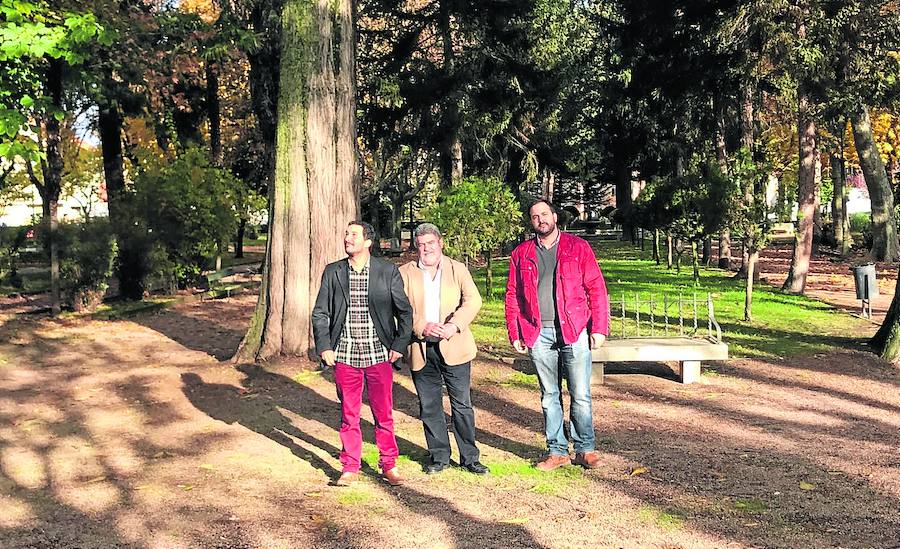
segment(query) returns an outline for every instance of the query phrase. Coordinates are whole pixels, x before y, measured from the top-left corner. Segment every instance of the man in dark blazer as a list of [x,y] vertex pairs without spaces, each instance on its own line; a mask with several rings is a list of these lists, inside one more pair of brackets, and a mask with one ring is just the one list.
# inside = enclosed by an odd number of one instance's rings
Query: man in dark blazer
[[321,285],[312,314],[313,329],[316,349],[324,363],[333,368],[338,397],[341,403],[341,452],[342,474],[336,483],[342,487],[357,481],[361,462],[362,440],[360,421],[363,387],[367,387],[370,405],[375,423],[375,441],[380,454],[379,464],[385,479],[393,486],[403,481],[395,464],[399,453],[393,426],[393,363],[403,355],[411,339],[412,311],[397,266],[370,254],[374,233],[372,226],[365,222],[353,221],[346,228],[344,242],[347,258],[327,265],[323,272]]

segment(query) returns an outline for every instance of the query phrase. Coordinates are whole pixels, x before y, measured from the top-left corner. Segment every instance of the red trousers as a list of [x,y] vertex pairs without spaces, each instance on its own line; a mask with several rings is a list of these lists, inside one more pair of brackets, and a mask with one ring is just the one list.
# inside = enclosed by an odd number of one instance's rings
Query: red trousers
[[375,429],[375,442],[379,452],[379,467],[384,471],[388,471],[395,466],[399,451],[395,436],[392,413],[393,409],[393,370],[390,362],[381,362],[365,368],[355,368],[343,363],[336,363],[334,371],[338,397],[341,403],[341,422],[340,437],[342,444],[340,459],[344,472],[356,472],[360,470],[362,447],[362,435],[360,427],[360,416],[363,388],[367,388],[370,408],[373,414]]

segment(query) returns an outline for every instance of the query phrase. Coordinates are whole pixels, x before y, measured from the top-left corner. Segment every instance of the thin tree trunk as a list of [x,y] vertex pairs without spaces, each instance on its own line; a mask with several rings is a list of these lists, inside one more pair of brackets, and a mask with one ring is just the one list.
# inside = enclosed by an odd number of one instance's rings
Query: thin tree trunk
[[705,267],[709,267],[711,263],[712,255],[712,240],[710,236],[706,236],[703,241],[702,263]]
[[[717,118],[716,133],[716,156],[719,169],[722,174],[727,176],[729,174],[728,157],[725,135],[726,126],[724,108],[719,100],[715,104]],[[729,228],[725,227],[719,234],[719,242],[718,265],[720,269],[729,269],[731,260],[731,237]]]
[[[38,187],[43,205],[44,222],[47,229],[50,255],[51,311],[55,317],[61,310],[61,297],[58,242],[58,202],[61,190],[61,181],[64,164],[60,148],[60,124],[55,116],[48,114],[45,119],[44,128],[46,133],[45,160],[42,164],[43,184]],[[61,111],[63,106],[62,102],[63,88],[63,60],[50,58],[45,85],[46,92],[55,108]]]
[[691,246],[691,250],[693,273],[693,281],[695,286],[699,285],[700,278],[699,271],[699,267],[698,248],[696,240],[691,240],[690,244]]
[[753,287],[756,276],[756,268],[759,256],[759,250],[753,249],[750,253],[748,258],[747,273],[745,281],[745,297],[744,320],[748,322],[752,321],[752,305]]
[[485,254],[486,262],[486,275],[485,279],[486,283],[486,291],[485,295],[488,300],[493,300],[493,290],[492,292],[493,283],[492,264],[493,266],[492,257],[492,251],[488,250]]
[[303,355],[311,349],[310,308],[318,292],[322,270],[326,264],[344,256],[341,236],[348,222],[359,218],[358,167],[355,145],[355,36],[352,0],[339,0],[335,5],[313,5],[301,0],[287,0],[282,15],[282,52],[281,56],[275,179],[270,188],[270,227],[263,281],[257,307],[235,360],[261,360],[282,354]]
[[[441,184],[442,188],[447,188],[460,182],[463,177],[462,145],[459,134],[459,105],[456,98],[452,94],[442,117],[442,124],[446,133],[446,138],[442,146],[442,173]],[[448,80],[453,78],[455,70],[455,56],[448,2],[444,0],[439,3],[440,28],[444,61],[443,71]]]
[[805,290],[806,280],[809,270],[813,239],[813,234],[816,204],[815,203],[815,158],[817,154],[817,140],[816,125],[810,113],[809,101],[804,92],[800,90],[798,99],[799,107],[798,125],[800,144],[800,150],[798,176],[798,225],[791,265],[782,290],[788,293],[803,294]]
[[661,264],[660,243],[660,233],[659,229],[653,229],[653,258],[657,265]]
[[243,245],[246,227],[247,219],[240,218],[237,233],[235,241],[235,258],[244,258]]
[[616,207],[621,213],[621,223],[622,229],[621,240],[626,241],[635,242],[635,228],[630,218],[633,202],[632,193],[631,170],[627,162],[620,158],[615,171],[615,189]]
[[666,259],[667,269],[672,269],[673,265],[673,258],[674,253],[673,246],[673,239],[670,233],[666,232],[666,241],[667,257]]
[[841,158],[837,153],[831,154],[831,168],[833,185],[832,202],[832,234],[834,235],[835,245],[843,257],[843,249],[845,237],[844,233],[845,201],[845,195],[843,175],[843,162]]
[[217,166],[221,166],[223,157],[223,152],[221,138],[221,121],[219,91],[219,64],[214,61],[208,60],[205,65],[206,79],[206,96],[210,141],[210,153],[213,164]]
[[898,239],[894,210],[894,200],[889,178],[874,140],[868,109],[865,105],[859,105],[849,114],[857,151],[871,200],[872,212],[872,229],[873,241],[871,253],[875,260],[880,261],[894,262],[900,259],[900,243]]

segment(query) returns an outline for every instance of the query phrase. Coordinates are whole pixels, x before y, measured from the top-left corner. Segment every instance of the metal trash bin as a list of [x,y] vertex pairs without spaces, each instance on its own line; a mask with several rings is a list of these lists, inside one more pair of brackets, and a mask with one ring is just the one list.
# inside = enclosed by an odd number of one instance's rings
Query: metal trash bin
[[[862,300],[871,298],[879,295],[876,279],[876,268],[874,263],[869,263],[865,264],[853,266],[849,269],[853,272],[856,292],[856,298]],[[868,294],[865,293],[868,287]]]

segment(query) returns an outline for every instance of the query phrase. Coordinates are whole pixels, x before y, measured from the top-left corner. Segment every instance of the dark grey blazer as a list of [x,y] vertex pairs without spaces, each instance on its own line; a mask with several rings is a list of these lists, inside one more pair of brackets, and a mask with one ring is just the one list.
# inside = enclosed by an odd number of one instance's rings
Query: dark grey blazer
[[[371,256],[369,267],[368,299],[370,315],[379,339],[387,349],[405,353],[411,339],[412,327],[412,309],[405,292],[403,283],[397,267],[389,261]],[[335,349],[344,326],[348,307],[349,293],[349,259],[343,259],[327,265],[323,271],[321,285],[312,314],[312,320],[316,351],[320,356],[323,351]]]

